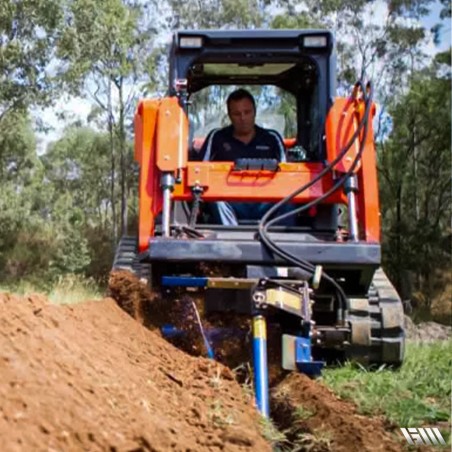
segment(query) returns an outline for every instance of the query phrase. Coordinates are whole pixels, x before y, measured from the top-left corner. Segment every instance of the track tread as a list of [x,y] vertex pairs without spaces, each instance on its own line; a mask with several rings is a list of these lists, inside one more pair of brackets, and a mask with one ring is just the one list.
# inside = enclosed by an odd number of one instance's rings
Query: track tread
[[137,237],[133,236],[123,236],[120,240],[116,250],[114,261],[112,268],[112,270],[124,270],[129,271],[136,275],[141,280],[149,284],[151,280],[151,264],[147,263],[143,263],[138,260],[137,252],[138,242]]
[[[403,305],[397,293],[383,270],[379,268],[375,273],[368,295],[368,309],[366,313],[362,310],[352,309],[361,302],[351,300],[351,308],[348,318],[353,327],[354,323],[366,321],[370,322],[370,329],[369,346],[363,349],[362,344],[351,344],[347,353],[350,359],[371,364],[397,366],[401,365],[404,357],[405,341]],[[364,306],[363,301],[360,306]]]

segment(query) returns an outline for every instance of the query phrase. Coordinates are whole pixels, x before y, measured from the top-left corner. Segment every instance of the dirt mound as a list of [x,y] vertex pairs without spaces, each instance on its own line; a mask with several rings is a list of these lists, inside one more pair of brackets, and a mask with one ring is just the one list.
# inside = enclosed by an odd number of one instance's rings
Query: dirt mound
[[43,450],[109,450],[113,451],[222,450],[271,450],[258,431],[257,416],[251,400],[234,380],[232,372],[215,362],[186,355],[124,313],[112,299],[69,306],[51,306],[41,297],[20,297],[0,295],[0,401],[0,435],[4,451]]
[[308,450],[314,452],[335,451],[333,452],[373,451],[390,452],[403,450],[397,441],[388,433],[383,421],[377,418],[370,418],[357,414],[355,406],[348,402],[339,399],[326,387],[302,374],[290,374],[272,391],[272,401],[275,419],[280,430],[285,431],[290,450]]
[[431,342],[435,341],[448,340],[452,338],[452,327],[448,326],[438,323],[430,321],[431,322],[423,322],[416,325],[411,318],[405,315],[405,322],[406,334],[407,340],[419,342]]
[[[282,450],[319,451],[396,451],[401,450],[397,441],[387,433],[382,421],[358,415],[354,406],[350,403],[340,400],[327,388],[303,375],[288,373],[281,370],[281,332],[269,327],[268,348],[270,383],[274,388],[272,392],[272,415],[279,432],[267,432],[267,436]],[[128,272],[115,272],[111,274],[109,284],[110,292],[121,306],[136,319],[153,328],[160,327],[168,321],[183,331],[187,341],[174,343],[191,354],[205,353],[205,348],[200,341],[199,325],[195,323],[193,313],[184,295],[175,293],[162,295],[153,293]],[[252,329],[248,317],[242,318],[238,315],[230,319],[227,314],[203,316],[202,305],[195,295],[191,297],[197,305],[202,317],[202,323],[206,329],[228,326],[235,332],[235,338],[230,338],[220,346],[214,344],[215,358],[231,368],[237,368],[236,376],[244,383],[249,385],[252,378],[250,372],[251,364],[250,336],[237,333]]]

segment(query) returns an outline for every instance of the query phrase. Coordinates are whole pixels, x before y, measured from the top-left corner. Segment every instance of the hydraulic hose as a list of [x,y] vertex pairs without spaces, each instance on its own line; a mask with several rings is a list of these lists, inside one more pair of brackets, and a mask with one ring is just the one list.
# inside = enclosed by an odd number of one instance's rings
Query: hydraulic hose
[[[353,93],[355,97],[360,90],[362,92],[365,105],[365,109],[363,117],[354,133],[349,141],[334,160],[327,165],[316,177],[277,203],[264,215],[259,224],[259,238],[265,245],[270,250],[280,257],[313,275],[315,270],[315,266],[309,262],[299,258],[278,246],[270,237],[268,233],[268,228],[277,222],[290,217],[310,208],[318,204],[327,198],[343,185],[349,176],[352,175],[360,159],[363,152],[368,131],[368,124],[372,102],[372,87],[370,83],[367,84],[365,90],[361,81],[354,84]],[[355,141],[360,135],[364,128],[363,138],[360,143],[359,150],[349,170],[339,178],[337,182],[326,192],[318,198],[294,210],[270,219],[272,215],[298,195],[306,190],[322,178],[324,175],[333,170],[335,165],[343,158]],[[336,289],[343,312],[348,310],[348,300],[341,286],[332,278],[324,273],[323,278],[333,285]]]

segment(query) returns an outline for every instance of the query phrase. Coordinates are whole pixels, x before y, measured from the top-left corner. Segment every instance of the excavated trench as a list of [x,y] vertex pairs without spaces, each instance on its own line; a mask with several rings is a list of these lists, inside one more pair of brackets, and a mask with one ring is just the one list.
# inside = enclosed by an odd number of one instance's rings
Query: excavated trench
[[[391,433],[392,427],[386,424],[383,419],[365,417],[358,414],[354,405],[339,399],[319,381],[315,381],[302,374],[288,373],[280,368],[281,357],[280,332],[274,329],[269,331],[268,342],[269,377],[271,390],[270,397],[272,417],[272,426],[263,426],[265,434],[272,444],[281,450],[294,451],[400,451],[402,447],[395,435]],[[234,334],[218,339],[214,346],[215,359],[231,370],[235,379],[245,390],[248,394],[252,395],[251,350],[250,321],[248,317],[221,315],[204,318],[200,301],[196,299],[196,294],[190,297],[173,293],[171,297],[153,292],[133,275],[125,271],[116,271],[111,274],[109,288],[110,294],[127,313],[148,328],[159,333],[163,325],[171,324],[182,334],[168,339],[176,347],[193,356],[206,356],[207,350],[200,329],[195,308],[202,318],[202,325],[205,330],[215,330],[226,326]]]

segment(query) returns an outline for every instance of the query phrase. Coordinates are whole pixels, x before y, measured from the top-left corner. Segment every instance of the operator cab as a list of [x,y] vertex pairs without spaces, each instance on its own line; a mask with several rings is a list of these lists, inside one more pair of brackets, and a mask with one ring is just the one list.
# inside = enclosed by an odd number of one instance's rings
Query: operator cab
[[323,161],[326,154],[323,137],[325,118],[334,97],[334,67],[333,38],[330,32],[323,30],[302,30],[208,31],[180,31],[174,35],[171,53],[170,80],[170,94],[182,96],[190,121],[191,155],[195,156],[210,129],[227,125],[225,102],[227,95],[239,86],[249,89],[255,98],[257,107],[257,124],[278,131],[284,139],[288,161]]
[[[287,162],[324,162],[326,155],[324,132],[326,116],[335,95],[333,35],[327,30],[290,30],[216,31],[207,30],[203,31],[180,31],[174,35],[170,61],[170,95],[178,95],[189,118],[190,130],[189,160],[202,160],[200,150],[205,139],[211,130],[229,125],[225,104],[227,95],[239,87],[249,89],[256,101],[257,112],[256,124],[267,129],[276,130],[283,137]],[[335,232],[337,228],[338,210],[336,205],[321,205],[297,217],[296,224],[311,229]],[[257,221],[243,220],[238,224],[257,224]],[[209,214],[200,223],[211,223]]]

